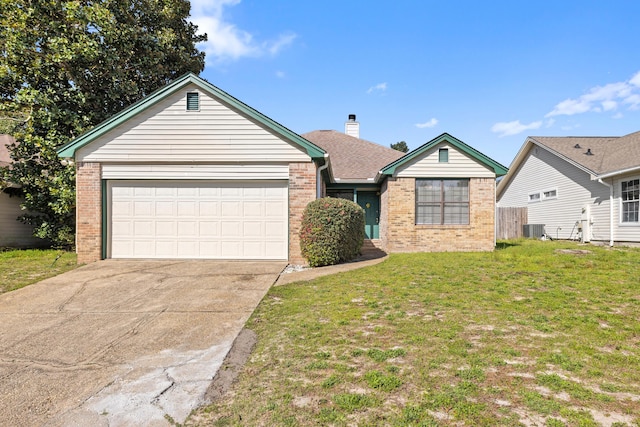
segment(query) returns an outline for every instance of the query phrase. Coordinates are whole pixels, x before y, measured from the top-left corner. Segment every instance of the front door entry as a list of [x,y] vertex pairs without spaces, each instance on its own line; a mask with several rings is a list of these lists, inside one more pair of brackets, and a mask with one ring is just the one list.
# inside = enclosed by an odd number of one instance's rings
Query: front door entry
[[357,196],[357,202],[365,211],[365,234],[367,239],[379,239],[379,227],[380,205],[379,197],[376,192],[364,192],[358,191]]

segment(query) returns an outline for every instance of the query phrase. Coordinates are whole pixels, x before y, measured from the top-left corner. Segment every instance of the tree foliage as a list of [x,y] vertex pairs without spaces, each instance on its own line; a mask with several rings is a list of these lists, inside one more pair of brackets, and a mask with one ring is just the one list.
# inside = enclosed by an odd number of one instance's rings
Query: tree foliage
[[409,151],[409,148],[405,141],[398,141],[400,142],[390,144],[390,148],[406,153]]
[[35,234],[63,246],[73,244],[75,192],[73,167],[61,165],[55,149],[186,72],[199,73],[204,67],[204,53],[197,50],[194,44],[206,40],[206,35],[197,35],[197,27],[188,21],[190,2],[184,0],[0,0],[0,129],[16,138],[17,144],[10,148],[14,162],[12,167],[1,171],[3,180],[21,184],[25,195],[24,207],[35,214],[23,216],[22,220],[35,225]]

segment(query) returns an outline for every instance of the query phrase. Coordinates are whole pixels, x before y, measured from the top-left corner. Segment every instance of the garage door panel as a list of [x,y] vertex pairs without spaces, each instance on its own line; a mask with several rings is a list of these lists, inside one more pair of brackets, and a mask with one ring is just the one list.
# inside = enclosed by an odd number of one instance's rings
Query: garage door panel
[[286,181],[254,182],[156,181],[109,181],[110,197],[110,256],[114,258],[215,258],[238,259],[286,259],[288,235],[287,216],[287,185]]
[[220,236],[220,223],[216,221],[201,221],[199,224],[199,235],[202,237],[213,237]]

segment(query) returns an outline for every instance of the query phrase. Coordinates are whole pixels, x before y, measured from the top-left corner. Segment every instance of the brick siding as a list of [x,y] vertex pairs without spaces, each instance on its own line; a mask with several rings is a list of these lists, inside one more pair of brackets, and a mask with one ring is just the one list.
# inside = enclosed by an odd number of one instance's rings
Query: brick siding
[[416,252],[420,251],[431,252],[458,251],[490,251],[494,249],[495,217],[495,180],[491,178],[471,178],[469,185],[470,209],[470,225],[415,225],[415,178],[389,178],[382,189],[381,203],[384,214],[382,218],[387,219],[381,234],[381,241],[384,249],[388,252]]
[[102,198],[101,175],[101,167],[100,163],[78,162],[76,172],[76,242],[77,262],[81,264],[94,262],[100,260],[102,255],[102,213],[101,208]]
[[303,212],[308,203],[316,199],[316,167],[314,163],[311,162],[307,163],[291,163],[289,166],[289,262],[292,264],[306,264],[306,260],[301,256],[299,234]]

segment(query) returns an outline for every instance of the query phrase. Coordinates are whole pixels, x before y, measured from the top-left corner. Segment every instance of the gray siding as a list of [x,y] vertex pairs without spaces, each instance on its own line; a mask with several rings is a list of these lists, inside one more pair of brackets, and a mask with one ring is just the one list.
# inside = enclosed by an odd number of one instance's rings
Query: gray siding
[[[160,162],[164,161],[179,162],[296,162],[312,161],[306,154],[294,145],[269,132],[235,111],[222,104],[201,91],[194,85],[190,85],[123,123],[91,144],[78,150],[77,160],[96,162]],[[186,111],[186,93],[198,91],[200,95],[200,111]]]
[[[474,178],[495,178],[495,173],[449,144],[443,143],[434,147],[428,151],[422,156],[409,163],[397,171],[396,176],[401,177],[426,177],[449,178],[461,178],[465,177]],[[439,148],[448,148],[449,161],[445,163],[439,163]]]
[[[547,232],[551,237],[565,239],[577,237],[576,221],[580,221],[583,207],[589,205],[593,223],[591,237],[595,240],[609,240],[609,187],[592,180],[589,174],[539,147],[533,147],[528,153],[498,201],[499,207],[528,207],[528,220],[530,224],[544,224]],[[541,192],[556,188],[558,196],[554,199],[543,199],[538,202],[529,202],[529,194],[533,192]]]
[[18,216],[24,214],[20,207],[21,199],[17,197],[11,197],[0,190],[0,247],[29,247],[42,246],[45,242],[41,239],[33,237],[32,232],[32,227],[21,223],[17,219]]

